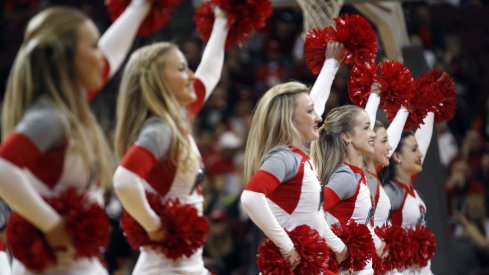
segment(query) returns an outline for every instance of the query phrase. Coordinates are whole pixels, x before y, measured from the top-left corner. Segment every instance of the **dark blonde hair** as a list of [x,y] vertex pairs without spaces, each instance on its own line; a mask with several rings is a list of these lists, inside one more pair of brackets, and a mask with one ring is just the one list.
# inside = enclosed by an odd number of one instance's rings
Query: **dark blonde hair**
[[44,10],[31,19],[27,27],[22,45],[16,57],[8,80],[2,116],[2,135],[4,140],[13,131],[29,107],[42,95],[47,96],[54,104],[68,119],[67,137],[72,141],[72,149],[79,153],[90,170],[101,178],[102,183],[110,183],[113,171],[112,156],[107,141],[90,108],[87,100],[85,91],[76,73],[74,61],[77,49],[80,27],[90,19],[82,13],[72,8],[55,7]]
[[296,107],[295,96],[300,93],[309,93],[309,89],[304,84],[297,82],[287,82],[289,83],[280,84],[273,87],[266,92],[259,101],[254,111],[249,132],[245,151],[244,164],[244,171],[245,181],[248,181],[252,175],[256,172],[263,162],[266,153],[276,146],[281,145],[295,145],[302,140],[301,135],[293,121]]
[[165,78],[161,75],[165,67],[165,55],[173,50],[178,50],[177,46],[171,43],[166,42],[162,42],[146,46],[139,49],[132,54],[125,68],[121,83],[117,106],[117,119],[115,137],[115,147],[117,155],[121,158],[128,149],[135,141],[139,132],[148,118],[152,116],[156,116],[161,118],[171,126],[173,136],[169,152],[170,160],[176,165],[180,158],[187,159],[190,148],[190,144],[184,133],[190,133],[190,127],[189,123],[182,113],[182,108],[169,88]]
[[333,172],[343,163],[347,156],[347,145],[340,134],[351,132],[356,124],[356,115],[364,110],[354,105],[344,105],[339,107],[334,108],[330,111],[325,119],[323,124],[319,131],[319,139],[311,143],[311,158],[322,181],[326,183]]

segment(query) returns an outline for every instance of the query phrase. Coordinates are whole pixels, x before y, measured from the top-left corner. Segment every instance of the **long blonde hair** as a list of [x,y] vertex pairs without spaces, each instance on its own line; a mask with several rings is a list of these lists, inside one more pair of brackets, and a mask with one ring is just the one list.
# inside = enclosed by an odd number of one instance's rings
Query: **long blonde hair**
[[115,147],[118,157],[121,158],[128,149],[135,141],[139,132],[147,119],[152,116],[156,116],[161,118],[173,128],[172,135],[173,135],[169,153],[170,159],[175,165],[179,159],[179,154],[182,154],[182,159],[186,159],[189,153],[190,144],[184,133],[190,132],[190,125],[183,115],[181,107],[174,95],[170,91],[165,79],[162,75],[165,65],[165,55],[172,50],[178,49],[175,45],[167,42],[162,42],[146,46],[139,49],[132,54],[125,68],[121,84],[117,105],[117,119],[115,137]]
[[67,118],[68,122],[67,137],[73,143],[71,148],[81,155],[87,167],[104,184],[110,183],[113,171],[112,155],[105,137],[89,107],[84,90],[75,70],[74,60],[76,53],[80,26],[90,19],[76,9],[56,7],[44,10],[30,20],[25,33],[24,40],[16,57],[8,80],[2,116],[2,135],[4,140],[12,132],[30,106],[42,95],[46,95]]
[[347,145],[340,134],[347,133],[351,133],[356,123],[356,115],[364,110],[354,105],[344,105],[335,108],[330,111],[325,119],[323,124],[319,131],[319,139],[312,142],[311,145],[311,158],[322,181],[326,183],[333,172],[343,163],[347,156]]
[[308,93],[309,89],[304,84],[297,82],[290,82],[277,85],[268,90],[258,102],[253,114],[250,130],[248,135],[244,159],[244,173],[245,181],[248,181],[261,165],[267,152],[277,145],[293,145],[302,140],[301,134],[296,127],[293,121],[296,107],[295,96],[300,93]]

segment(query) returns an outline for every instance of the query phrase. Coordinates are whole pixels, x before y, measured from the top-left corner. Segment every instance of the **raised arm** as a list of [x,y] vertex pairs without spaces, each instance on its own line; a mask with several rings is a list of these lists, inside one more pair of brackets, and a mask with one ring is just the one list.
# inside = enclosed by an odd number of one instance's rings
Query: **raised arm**
[[424,119],[424,124],[416,131],[415,136],[416,139],[420,150],[422,154],[422,163],[423,163],[431,141],[433,131],[434,123],[434,116],[435,116],[433,112],[429,112],[425,118]]
[[325,58],[326,58],[322,68],[311,90],[310,94],[314,103],[314,111],[320,116],[322,116],[325,110],[325,106],[328,99],[331,91],[331,87],[335,76],[340,66],[340,63],[343,57],[343,46],[340,42],[330,41],[326,47]]
[[370,121],[370,129],[374,130],[373,129],[375,124],[378,107],[380,103],[380,95],[379,97],[380,89],[380,85],[377,83],[373,83],[371,87],[371,92],[365,107],[365,111],[366,111],[369,117]]
[[405,124],[409,115],[409,111],[403,106],[401,106],[401,107],[398,111],[395,117],[389,126],[387,130],[388,142],[392,149],[389,152],[389,158],[391,157],[398,145],[399,144],[404,127]]
[[141,24],[149,12],[152,5],[150,0],[133,0],[121,15],[113,23],[105,32],[100,39],[98,45],[104,54],[108,61],[110,66],[109,78],[113,76],[118,71],[131,47],[137,32]]
[[219,81],[221,77],[224,60],[226,38],[229,30],[227,26],[227,20],[223,11],[218,8],[215,8],[215,20],[209,40],[204,50],[201,62],[195,72],[195,76],[202,81],[205,87],[206,94],[205,95],[204,101],[207,100]]

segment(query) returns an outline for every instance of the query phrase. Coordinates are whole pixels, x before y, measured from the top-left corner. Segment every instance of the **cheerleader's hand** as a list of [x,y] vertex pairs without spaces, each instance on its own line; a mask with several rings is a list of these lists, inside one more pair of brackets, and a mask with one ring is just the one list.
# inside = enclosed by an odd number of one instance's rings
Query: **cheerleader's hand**
[[215,18],[226,18],[227,16],[225,12],[220,8],[217,6],[215,6],[214,9],[213,8]]
[[149,231],[147,232],[148,236],[152,241],[159,242],[164,241],[162,240],[166,239],[167,234],[166,230],[162,227],[161,227],[157,229],[157,230],[149,232]]
[[345,247],[340,253],[335,253],[335,258],[338,263],[339,264],[340,264],[346,259],[348,254],[348,250],[346,246]]
[[296,248],[293,248],[288,252],[281,255],[288,261],[291,268],[291,271],[295,270],[295,268],[299,265],[301,260],[300,256],[295,249]]
[[371,86],[371,92],[376,94],[380,94],[381,90],[381,84],[377,82],[373,82]]
[[51,247],[52,248],[57,252],[70,252],[74,251],[70,236],[67,233],[64,221],[59,222],[54,228],[47,232],[45,232],[45,234],[47,241]]
[[326,48],[325,55],[325,59],[333,58],[339,62],[343,62],[342,61],[345,57],[344,51],[344,47],[342,43],[334,41],[329,41]]

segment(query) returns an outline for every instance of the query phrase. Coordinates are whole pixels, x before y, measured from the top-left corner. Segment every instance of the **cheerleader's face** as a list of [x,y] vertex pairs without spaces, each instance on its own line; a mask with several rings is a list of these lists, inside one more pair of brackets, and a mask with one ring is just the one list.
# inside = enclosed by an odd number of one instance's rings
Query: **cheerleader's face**
[[193,71],[189,67],[186,59],[182,52],[179,49],[175,48],[167,52],[163,57],[165,66],[163,72],[166,82],[170,91],[175,97],[179,104],[183,107],[187,106],[191,103],[195,101],[197,98],[195,91],[193,87],[193,82],[195,78]]
[[103,83],[104,60],[102,52],[98,47],[98,40],[100,35],[98,29],[92,21],[88,20],[86,22],[80,25],[78,32],[78,38],[74,60],[75,70],[82,86],[89,90],[99,90]]
[[354,148],[356,150],[363,155],[370,154],[374,153],[374,140],[376,136],[375,132],[370,128],[370,119],[365,111],[361,111],[356,114],[355,119],[356,122],[353,128],[352,133],[348,134],[349,140]]
[[420,152],[418,144],[414,136],[410,135],[410,136],[405,137],[402,141],[401,149],[399,153],[397,153],[398,161],[396,161],[402,170],[408,175],[414,175],[422,171],[422,153]]
[[309,142],[315,140],[319,137],[319,123],[321,122],[321,118],[315,113],[314,109],[314,105],[312,100],[309,94],[305,93],[299,93],[295,95],[295,100],[296,106],[294,120],[295,127],[297,128],[301,135],[304,143]]
[[388,166],[389,164],[389,152],[392,148],[389,143],[387,133],[385,127],[381,127],[376,129],[376,136],[374,140],[374,150],[375,150],[373,159],[376,167],[381,166]]

